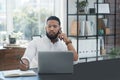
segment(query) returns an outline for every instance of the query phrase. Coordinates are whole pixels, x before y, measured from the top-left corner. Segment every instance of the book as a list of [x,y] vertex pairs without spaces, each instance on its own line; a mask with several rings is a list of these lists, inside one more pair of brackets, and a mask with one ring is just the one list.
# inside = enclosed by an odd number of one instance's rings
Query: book
[[81,24],[80,35],[82,36],[95,35],[96,32],[94,28],[95,24],[94,26],[94,22],[90,21],[82,21]]
[[85,36],[85,21],[81,21],[81,25],[80,34],[81,36]]
[[86,21],[85,26],[85,30],[86,34],[85,32],[86,37],[88,35],[93,35],[93,26],[92,26],[90,21]]
[[10,70],[2,71],[5,78],[6,77],[11,77],[24,76],[33,76],[38,75],[32,70],[22,71],[18,69],[19,70]]
[[76,36],[78,34],[79,36],[80,30],[80,23],[75,20],[73,21],[72,22],[70,28],[70,35]]

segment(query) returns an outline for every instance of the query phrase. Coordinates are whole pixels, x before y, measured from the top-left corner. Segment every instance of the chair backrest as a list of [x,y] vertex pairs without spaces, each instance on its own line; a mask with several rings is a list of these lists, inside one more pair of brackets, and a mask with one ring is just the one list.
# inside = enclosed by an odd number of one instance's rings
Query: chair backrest
[[39,35],[33,35],[32,38],[32,40],[35,39],[41,38],[43,36]]

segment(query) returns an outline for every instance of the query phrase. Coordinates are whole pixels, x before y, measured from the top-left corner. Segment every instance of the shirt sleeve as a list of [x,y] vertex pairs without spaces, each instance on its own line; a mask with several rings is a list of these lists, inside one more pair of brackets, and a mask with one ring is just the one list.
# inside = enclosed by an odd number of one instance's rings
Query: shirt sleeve
[[64,51],[68,51],[68,49],[65,43],[65,42],[62,41],[62,47]]
[[36,44],[34,43],[36,43],[34,39],[33,41],[31,41],[26,49],[24,54],[22,58],[26,58],[30,63],[35,56],[36,54]]

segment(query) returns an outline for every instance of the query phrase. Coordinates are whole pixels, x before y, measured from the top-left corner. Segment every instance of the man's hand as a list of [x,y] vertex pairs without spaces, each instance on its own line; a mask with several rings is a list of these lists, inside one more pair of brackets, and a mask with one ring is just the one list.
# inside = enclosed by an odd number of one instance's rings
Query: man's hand
[[26,59],[21,59],[20,62],[19,69],[23,71],[30,69],[29,68],[29,61]]
[[61,41],[62,40],[66,43],[70,41],[66,34],[65,33],[61,33],[58,35],[58,39],[59,37]]

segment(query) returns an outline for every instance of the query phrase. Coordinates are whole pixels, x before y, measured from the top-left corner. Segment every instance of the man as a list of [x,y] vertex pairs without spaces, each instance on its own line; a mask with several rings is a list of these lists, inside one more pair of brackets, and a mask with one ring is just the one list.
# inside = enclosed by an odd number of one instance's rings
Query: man
[[23,70],[28,70],[30,65],[34,65],[37,66],[37,59],[38,61],[37,57],[38,59],[37,55],[39,51],[65,51],[70,50],[68,51],[73,51],[74,59],[74,61],[77,61],[78,59],[78,55],[73,46],[71,40],[65,35],[67,34],[62,33],[60,25],[61,25],[61,23],[58,17],[54,16],[50,16],[47,20],[45,30],[46,28],[46,36],[42,37],[42,38],[31,41],[26,50],[25,53],[21,59],[20,64],[20,69]]

